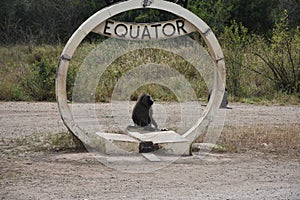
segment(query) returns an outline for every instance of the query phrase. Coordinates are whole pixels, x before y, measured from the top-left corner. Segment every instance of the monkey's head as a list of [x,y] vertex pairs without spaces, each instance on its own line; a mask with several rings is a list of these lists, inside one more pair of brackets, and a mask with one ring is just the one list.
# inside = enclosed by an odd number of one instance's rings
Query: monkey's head
[[144,93],[140,96],[139,100],[141,103],[147,107],[151,107],[153,105],[154,101],[150,95]]

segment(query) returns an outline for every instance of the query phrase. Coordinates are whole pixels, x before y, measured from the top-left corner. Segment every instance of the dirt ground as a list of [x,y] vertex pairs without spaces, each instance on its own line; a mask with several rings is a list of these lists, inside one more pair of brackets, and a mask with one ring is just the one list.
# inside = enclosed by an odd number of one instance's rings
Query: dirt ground
[[[36,137],[42,134],[53,134],[67,131],[60,118],[56,103],[41,102],[37,103],[21,102],[0,102],[0,150],[1,154],[0,171],[0,199],[7,199],[132,199],[300,199],[300,158],[276,155],[271,153],[265,154],[259,152],[234,154],[222,153],[211,153],[204,156],[197,153],[193,156],[176,158],[173,163],[165,161],[161,163],[150,162],[140,157],[114,157],[109,159],[105,165],[100,162],[98,157],[91,153],[82,152],[35,150],[32,146]],[[226,111],[225,126],[241,127],[294,125],[300,123],[300,106],[261,106],[245,104],[231,104],[232,109]],[[149,171],[144,169],[154,169]]]

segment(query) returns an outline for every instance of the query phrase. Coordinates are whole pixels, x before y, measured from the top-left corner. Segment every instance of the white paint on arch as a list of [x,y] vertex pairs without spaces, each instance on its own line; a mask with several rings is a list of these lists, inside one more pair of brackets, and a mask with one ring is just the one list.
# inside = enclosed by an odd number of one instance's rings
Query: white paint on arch
[[[98,30],[101,23],[106,22],[112,17],[118,14],[131,10],[140,9],[144,8],[143,4],[144,0],[130,0],[118,3],[105,8],[97,12],[84,22],[74,33],[66,45],[61,55],[57,72],[56,81],[56,94],[59,110],[63,121],[69,130],[73,133],[82,141],[92,147],[97,147],[97,145],[93,143],[93,138],[75,123],[68,104],[67,101],[67,93],[66,89],[67,75],[69,64],[72,59],[74,52],[82,41],[90,32]],[[222,101],[225,88],[226,75],[226,71],[223,53],[218,41],[208,25],[201,19],[193,13],[179,5],[162,0],[149,1],[150,2],[147,8],[162,10],[172,13],[195,27],[195,30],[200,33],[208,48],[211,55],[217,66],[215,70],[215,80],[210,100],[205,110],[198,120],[196,124],[187,131],[183,136],[192,143],[201,133],[200,129],[203,130],[207,127],[211,120],[210,119],[218,108]],[[112,33],[108,31],[114,28],[109,23],[110,27],[105,29],[107,33]],[[148,35],[144,25],[144,39]],[[117,35],[122,36],[122,31],[117,29]],[[165,31],[165,35],[171,35],[172,31],[168,33],[166,28]],[[123,36],[125,32],[125,26],[123,26]],[[171,25],[164,25],[167,26],[171,27]],[[157,35],[159,39],[159,32]],[[118,27],[121,28],[122,24]],[[151,34],[149,30],[149,35]]]

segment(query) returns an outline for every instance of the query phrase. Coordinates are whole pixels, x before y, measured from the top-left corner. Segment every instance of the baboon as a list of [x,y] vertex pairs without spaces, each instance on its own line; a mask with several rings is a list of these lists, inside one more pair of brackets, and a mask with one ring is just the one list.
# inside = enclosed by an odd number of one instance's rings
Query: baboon
[[154,102],[151,96],[147,94],[143,93],[138,99],[138,100],[133,110],[132,117],[133,123],[134,121],[135,126],[142,127],[144,127],[145,130],[152,130],[150,131],[158,130],[158,126],[156,122],[153,118],[153,111],[151,106],[152,106]]
[[[228,95],[227,88],[225,88],[224,95],[221,103],[220,108],[232,109],[232,108],[227,106],[228,104],[228,98],[227,100]],[[208,97],[208,102],[210,99],[212,90],[211,92],[210,90]]]

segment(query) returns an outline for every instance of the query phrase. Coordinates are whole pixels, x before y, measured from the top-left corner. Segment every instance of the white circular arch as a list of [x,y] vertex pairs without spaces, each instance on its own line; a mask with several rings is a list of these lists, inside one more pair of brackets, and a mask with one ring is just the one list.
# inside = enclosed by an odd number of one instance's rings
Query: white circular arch
[[[56,78],[56,96],[61,117],[67,128],[85,144],[92,144],[90,135],[78,126],[74,121],[67,102],[66,82],[69,63],[71,60],[75,51],[84,38],[96,27],[102,22],[120,13],[131,10],[144,8],[143,4],[144,0],[130,0],[118,3],[105,8],[97,12],[84,22],[74,33],[69,40],[64,48],[59,61]],[[202,130],[208,126],[211,121],[212,116],[221,103],[225,89],[226,71],[223,53],[218,41],[208,25],[201,19],[193,13],[177,4],[176,4],[162,0],[156,0],[146,7],[150,8],[167,11],[176,15],[186,20],[192,24],[200,34],[208,47],[210,54],[216,65],[215,75],[213,88],[211,93],[211,97],[205,110],[195,125],[188,130],[183,136],[188,139],[191,143],[200,135]]]

